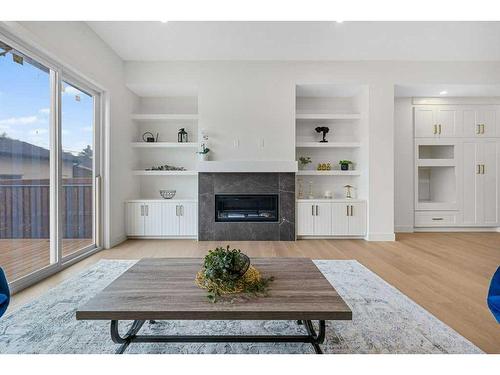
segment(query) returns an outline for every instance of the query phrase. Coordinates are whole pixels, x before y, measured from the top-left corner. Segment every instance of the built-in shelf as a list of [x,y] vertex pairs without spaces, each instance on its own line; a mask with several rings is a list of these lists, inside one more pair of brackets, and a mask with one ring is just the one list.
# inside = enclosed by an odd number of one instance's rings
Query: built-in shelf
[[326,171],[310,170],[299,170],[298,172],[297,170],[297,175],[318,176],[358,176],[362,173],[361,172],[356,170],[349,171],[335,170]]
[[456,165],[456,161],[453,159],[418,159],[417,162],[417,166],[424,167],[452,167]]
[[323,143],[317,142],[297,142],[296,147],[299,148],[358,148],[362,145],[358,142],[327,142]]
[[152,171],[146,170],[134,170],[133,173],[134,175],[149,176],[193,176],[198,174],[198,172],[196,171],[155,171],[157,170]]
[[182,143],[178,142],[131,142],[131,146],[135,148],[196,148],[199,146],[198,143],[194,142],[186,142]]
[[303,120],[356,120],[361,119],[361,114],[357,113],[296,113],[296,119]]
[[173,120],[198,120],[198,114],[132,114],[131,116],[133,120],[142,121],[152,121]]

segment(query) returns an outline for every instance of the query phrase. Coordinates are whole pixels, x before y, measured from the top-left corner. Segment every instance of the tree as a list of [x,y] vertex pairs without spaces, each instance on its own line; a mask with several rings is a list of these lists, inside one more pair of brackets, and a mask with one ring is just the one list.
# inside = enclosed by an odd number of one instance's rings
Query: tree
[[85,157],[91,159],[93,155],[93,153],[92,149],[90,145],[87,145],[79,154],[80,157]]

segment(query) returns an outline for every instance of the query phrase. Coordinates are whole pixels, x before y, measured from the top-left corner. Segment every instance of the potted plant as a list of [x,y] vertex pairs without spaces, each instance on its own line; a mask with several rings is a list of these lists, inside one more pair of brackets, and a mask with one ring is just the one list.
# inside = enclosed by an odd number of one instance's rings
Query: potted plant
[[348,160],[340,160],[339,163],[341,170],[349,170],[349,166],[353,164],[352,161]]
[[205,144],[202,144],[201,147],[200,151],[197,152],[200,161],[208,161],[209,157],[208,152],[209,154],[210,150]]
[[312,161],[310,157],[306,157],[303,156],[299,157],[299,163],[300,169],[304,169],[306,165],[311,163]]

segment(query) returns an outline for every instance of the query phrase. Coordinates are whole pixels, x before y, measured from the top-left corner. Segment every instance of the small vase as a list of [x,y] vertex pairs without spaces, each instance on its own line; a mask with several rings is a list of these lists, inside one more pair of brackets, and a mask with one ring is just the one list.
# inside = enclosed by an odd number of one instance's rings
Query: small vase
[[198,154],[200,162],[201,161],[208,161],[209,159],[209,154],[207,153],[201,153],[199,154]]

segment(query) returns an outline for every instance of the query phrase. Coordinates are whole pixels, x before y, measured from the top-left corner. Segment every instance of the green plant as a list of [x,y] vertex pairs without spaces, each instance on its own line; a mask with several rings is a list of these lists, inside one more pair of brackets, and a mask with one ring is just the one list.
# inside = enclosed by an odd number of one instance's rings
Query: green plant
[[353,164],[353,162],[349,160],[340,160],[339,163],[341,165],[346,165]]
[[205,256],[202,269],[198,274],[196,278],[197,285],[208,290],[207,298],[212,302],[216,302],[219,297],[224,294],[228,294],[241,293],[254,296],[260,296],[267,295],[269,285],[274,279],[273,277],[263,278],[253,266],[250,266],[250,259],[238,249],[230,249],[229,244],[226,248],[218,247],[212,250]]
[[299,156],[299,163],[300,161],[301,165],[305,165],[304,166],[312,162],[311,158],[309,157],[305,157],[301,156],[300,158]]
[[198,154],[206,154],[211,150],[208,148],[203,144],[200,151],[197,151]]

